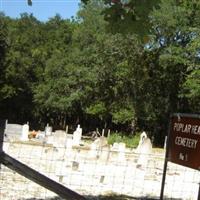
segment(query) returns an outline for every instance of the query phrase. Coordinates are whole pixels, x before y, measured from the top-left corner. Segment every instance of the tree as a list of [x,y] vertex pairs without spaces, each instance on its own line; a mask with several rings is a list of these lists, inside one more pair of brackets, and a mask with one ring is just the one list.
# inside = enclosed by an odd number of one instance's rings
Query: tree
[[[32,15],[22,14],[20,19],[16,20],[8,19],[7,37],[9,42],[5,56],[3,79],[3,82],[1,86],[1,95],[4,107],[0,110],[5,115],[4,117],[12,118],[12,120],[17,120],[20,122],[30,120],[33,106],[32,101],[32,86],[33,82],[37,80],[36,73],[38,66],[34,62],[34,57],[31,56],[36,47],[38,49],[38,41],[40,37],[38,30],[39,23]],[[13,111],[17,112],[13,115]]]
[[200,5],[199,1],[149,0],[130,0],[126,1],[118,0],[87,1],[83,0],[76,18],[72,20],[64,20],[58,15],[43,23],[36,20],[33,16],[24,14],[20,19],[11,20],[2,15],[1,19],[5,28],[0,30],[1,82],[0,90],[1,96],[1,108],[9,108],[18,112],[20,116],[14,115],[15,119],[24,118],[29,115],[33,117],[45,122],[51,120],[53,124],[60,124],[64,126],[66,122],[71,124],[80,123],[91,128],[100,127],[112,127],[118,130],[127,131],[127,127],[133,124],[140,130],[147,130],[157,145],[161,145],[167,132],[168,121],[170,113],[177,112],[194,112],[199,113],[199,74],[199,50]]
[[[157,6],[159,4],[160,0],[126,0],[128,1],[120,0],[104,0],[105,7],[102,13],[104,15],[104,19],[110,24],[106,28],[113,33],[119,32],[122,33],[133,33],[138,34],[138,36],[144,41],[148,41],[147,36],[149,33],[151,26],[149,19],[149,15],[153,8]],[[91,0],[82,0],[83,3],[87,4]]]
[[[157,113],[156,123],[152,123],[156,128],[161,127],[160,131],[154,129],[154,134],[157,141],[157,144],[161,142],[159,138],[163,138],[164,132],[166,133],[167,127],[161,126],[167,123],[170,113],[177,112],[190,112],[194,109],[188,107],[188,99],[184,98],[182,87],[190,87],[191,74],[197,73],[193,71],[199,65],[198,50],[198,48],[192,48],[191,52],[191,46],[199,37],[199,13],[200,5],[198,1],[168,1],[162,0],[159,9],[155,9],[150,16],[152,23],[152,29],[153,41],[150,50],[151,51],[157,52],[156,59],[151,65],[157,68],[151,71],[153,80],[154,79],[160,80],[160,85],[158,82],[158,87],[153,87],[158,89],[158,93],[152,101],[147,102],[148,105],[153,106],[153,110],[148,113]],[[150,80],[150,84],[156,81]],[[159,76],[154,76],[159,72]],[[198,82],[195,82],[197,88]],[[149,96],[153,97],[153,93]],[[160,107],[157,105],[163,105]]]
[[[2,86],[4,79],[5,62],[5,56],[7,49],[8,45],[7,36],[7,20],[4,14],[2,13],[0,13],[0,85]],[[0,99],[1,102],[2,98],[2,96]],[[0,90],[1,92],[1,88],[0,86]]]
[[63,20],[58,14],[56,16],[52,18],[43,26],[44,35],[43,52],[40,53],[45,54],[45,60],[42,60],[43,65],[44,65],[42,73],[40,73],[40,78],[36,85],[35,83],[33,89],[34,97],[34,101],[38,108],[38,115],[42,115],[45,120],[50,120],[52,117],[52,123],[59,124],[63,125],[66,120],[66,109],[71,107],[70,103],[66,101],[69,94],[67,90],[71,86],[67,86],[68,82],[67,81],[68,73],[70,73],[68,69],[70,65],[70,60],[67,55],[70,54],[71,50],[72,37],[73,25],[69,20]]

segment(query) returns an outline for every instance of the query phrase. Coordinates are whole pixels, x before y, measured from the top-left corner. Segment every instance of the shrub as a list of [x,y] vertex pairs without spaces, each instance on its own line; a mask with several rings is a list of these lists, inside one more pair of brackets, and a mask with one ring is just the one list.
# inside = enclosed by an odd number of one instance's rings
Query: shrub
[[122,142],[126,144],[126,147],[131,148],[136,148],[139,142],[140,138],[140,134],[138,132],[136,135],[132,136],[127,136],[122,133],[111,133],[110,137],[108,139],[108,143],[111,144],[116,143],[114,142],[118,143]]

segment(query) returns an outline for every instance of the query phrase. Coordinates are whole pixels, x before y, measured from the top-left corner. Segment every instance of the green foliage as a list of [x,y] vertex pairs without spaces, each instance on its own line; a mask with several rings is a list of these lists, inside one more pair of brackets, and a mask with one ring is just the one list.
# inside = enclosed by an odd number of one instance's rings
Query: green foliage
[[199,55],[200,49],[200,2],[196,0],[175,1],[171,0],[130,0],[126,1],[96,0],[80,5],[80,9],[76,18],[71,21],[62,19],[58,14],[45,22],[40,22],[32,15],[24,14],[18,19],[12,19],[1,13],[0,18],[0,117],[22,123],[29,120],[40,124],[49,122],[53,125],[63,127],[67,124],[72,125],[79,123],[91,130],[98,128],[110,128],[124,133],[111,136],[111,140],[124,141],[131,147],[128,143],[135,140],[124,137],[127,133],[144,130],[149,132],[157,145],[161,145],[167,132],[168,120],[171,113],[176,112],[191,112],[199,113],[200,75],[199,69],[200,63]]
[[194,112],[199,112],[200,110],[200,69],[198,69],[193,71],[189,74],[186,80],[186,81],[183,86],[184,92],[183,91],[184,96],[185,96],[189,99],[189,103],[191,107]]
[[138,133],[134,135],[130,136],[126,136],[125,134],[121,133],[111,133],[110,137],[108,139],[108,143],[110,144],[119,143],[121,142],[126,144],[126,147],[131,148],[136,148],[138,146],[140,138],[140,134]]
[[[152,10],[153,8],[157,6],[160,1],[161,0],[139,0],[141,1],[135,0],[126,0],[128,1],[120,0],[103,0],[104,4],[105,4],[104,8],[102,12],[104,18],[108,23],[107,30],[108,30],[113,33],[134,33],[138,34],[140,38],[144,41],[145,41],[147,37],[146,37],[149,33],[151,25],[149,22],[149,14]],[[87,4],[91,2],[90,0],[82,0],[83,3]]]
[[189,76],[188,74],[188,77],[184,85],[186,89],[188,89],[189,90],[187,94],[188,97],[195,98],[200,98],[200,69],[196,69],[198,70],[194,70]]
[[0,12],[0,102],[3,98],[2,97],[2,85],[4,84],[5,78],[4,74],[5,68],[5,56],[7,49],[8,45],[7,36],[8,31],[7,22],[6,18],[3,13]]
[[[123,124],[128,122],[129,123],[134,120],[135,114],[134,116],[135,112],[134,114],[134,108],[130,105],[132,104],[129,104],[122,107],[118,107],[117,105],[116,110],[115,108],[112,112],[112,119],[114,123],[119,124]],[[128,106],[125,108],[123,107]]]
[[86,111],[88,114],[95,115],[99,116],[101,120],[102,119],[103,121],[103,117],[106,111],[105,104],[102,102],[97,102],[93,105],[92,105],[86,109]]

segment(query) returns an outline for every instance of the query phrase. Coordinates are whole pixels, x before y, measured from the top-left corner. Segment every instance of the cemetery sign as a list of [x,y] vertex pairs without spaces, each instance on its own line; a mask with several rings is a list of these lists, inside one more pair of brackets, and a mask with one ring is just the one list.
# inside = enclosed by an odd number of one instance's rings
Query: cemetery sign
[[200,153],[200,115],[180,114],[173,114],[171,118],[170,133],[169,138],[168,161],[188,167],[195,169],[200,170],[200,161],[199,157]]

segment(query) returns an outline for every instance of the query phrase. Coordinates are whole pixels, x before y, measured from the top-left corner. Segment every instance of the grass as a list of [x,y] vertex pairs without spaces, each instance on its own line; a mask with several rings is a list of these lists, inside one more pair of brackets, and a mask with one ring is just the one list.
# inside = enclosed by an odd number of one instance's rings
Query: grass
[[121,133],[111,133],[110,137],[108,139],[108,143],[110,144],[117,143],[121,143],[121,142],[126,144],[126,147],[131,148],[136,148],[138,145],[140,139],[140,135],[138,132],[136,135],[130,136],[126,136],[125,134]]

